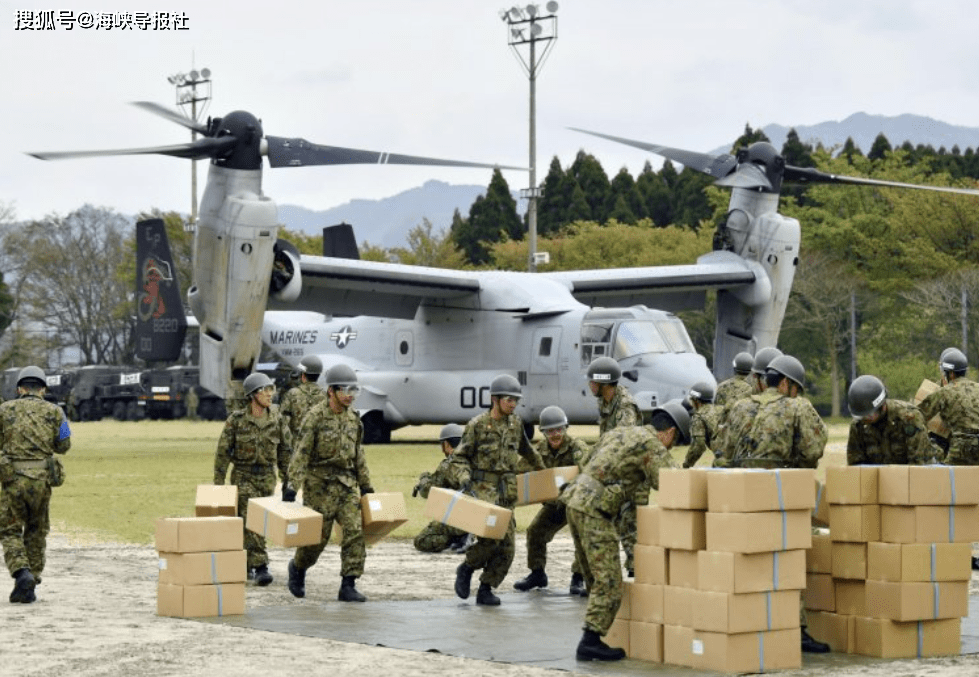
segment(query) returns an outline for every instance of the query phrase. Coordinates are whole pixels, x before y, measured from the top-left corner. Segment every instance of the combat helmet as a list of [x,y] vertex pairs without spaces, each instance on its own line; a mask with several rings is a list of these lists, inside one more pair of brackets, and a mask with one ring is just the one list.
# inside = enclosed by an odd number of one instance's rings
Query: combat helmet
[[260,389],[269,386],[274,386],[273,381],[266,374],[259,372],[254,372],[245,378],[242,385],[245,395],[250,396]]
[[743,350],[736,355],[733,361],[733,368],[735,373],[741,375],[746,375],[751,373],[754,360],[751,354]]
[[300,363],[300,369],[303,374],[304,372],[308,380],[315,381],[323,371],[323,364],[321,359],[315,355],[308,355],[303,358]]
[[667,414],[674,422],[680,433],[680,438],[676,444],[685,444],[689,443],[690,437],[690,417],[689,413],[679,400],[671,400],[652,410],[652,415],[655,416],[657,412],[661,411]]
[[337,386],[350,386],[359,384],[356,372],[349,366],[345,364],[338,364],[331,367],[326,373],[326,387]]
[[19,387],[25,385],[46,386],[46,378],[43,370],[36,366],[31,366],[23,367],[18,373],[17,381],[16,385]]
[[509,374],[501,374],[493,379],[491,383],[490,390],[491,396],[509,396],[518,398],[522,398],[522,388],[517,378]]
[[956,348],[947,348],[942,354],[940,365],[943,372],[964,373],[968,367],[968,362],[967,358],[963,352]]
[[773,360],[777,357],[783,355],[782,351],[775,347],[771,346],[760,349],[754,356],[751,372],[758,375],[764,375],[766,369]]
[[546,431],[554,428],[565,427],[568,425],[568,419],[563,409],[556,405],[552,405],[542,409],[539,419],[539,427],[541,431]]
[[[459,440],[462,436],[464,432],[464,428],[460,425],[455,423],[449,423],[442,427],[439,436],[439,440],[444,441],[449,440],[452,446],[456,446]],[[452,442],[453,438],[456,442]]]
[[862,419],[873,414],[881,408],[886,398],[886,388],[880,379],[872,375],[862,375],[853,381],[848,391],[848,402],[851,415],[854,419]]
[[587,375],[589,380],[602,384],[608,384],[615,385],[620,380],[622,373],[621,368],[617,361],[610,357],[606,356],[594,358],[587,368]]
[[700,381],[693,386],[689,392],[689,398],[705,402],[711,403],[714,401],[716,390],[714,385],[705,381]]
[[800,388],[804,388],[805,380],[805,369],[801,362],[796,358],[792,356],[783,354],[774,358],[768,365],[767,370],[776,372],[796,383]]

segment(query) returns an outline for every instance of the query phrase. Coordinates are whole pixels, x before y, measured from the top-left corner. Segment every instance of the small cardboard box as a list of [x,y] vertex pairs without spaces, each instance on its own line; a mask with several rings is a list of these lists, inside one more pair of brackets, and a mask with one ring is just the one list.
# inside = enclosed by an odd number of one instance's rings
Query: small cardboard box
[[212,585],[178,585],[166,583],[158,583],[157,615],[164,616],[188,618],[222,616],[243,614],[245,607],[245,583],[227,583]]
[[661,546],[637,544],[634,548],[635,583],[664,585],[668,583],[669,561],[668,550]]
[[890,465],[880,467],[879,492],[879,503],[889,505],[979,505],[979,466],[950,466],[938,465],[924,466]]
[[363,523],[363,532],[366,545],[372,545],[382,540],[393,531],[408,521],[407,511],[404,496],[401,492],[390,492],[386,493],[374,493],[361,496],[361,508]]
[[749,593],[728,593],[699,590],[695,592],[692,623],[695,630],[728,633],[737,633],[763,631],[799,627],[800,592],[796,590],[772,591]]
[[623,619],[615,619],[604,638],[605,643],[609,646],[615,648],[621,648],[625,651],[627,656],[630,655],[630,647],[629,638],[631,621]]
[[506,535],[512,516],[512,511],[485,501],[455,491],[439,488],[431,488],[424,512],[425,516],[481,537],[500,540]]
[[630,624],[630,636],[629,640],[630,650],[629,657],[635,659],[658,663],[663,663],[663,625],[659,623],[654,623],[632,620]]
[[660,506],[641,505],[636,507],[637,517],[637,544],[650,545],[660,545]]
[[827,497],[826,484],[816,479],[815,482],[816,502],[816,506],[813,511],[812,523],[816,526],[829,528],[829,504]]
[[568,483],[578,475],[579,470],[577,466],[563,466],[519,474],[516,476],[517,488],[517,499],[516,506],[540,503],[557,499],[563,486]]
[[243,520],[239,517],[186,517],[184,518],[161,518],[156,521],[155,538],[155,547],[158,552],[178,553],[195,552],[208,552],[226,550],[243,550]]
[[668,585],[663,587],[663,620],[664,624],[692,627],[693,611],[693,606],[697,591],[691,588],[684,588]]
[[854,619],[855,629],[855,646],[854,653],[883,658],[910,658],[961,654],[961,623],[960,618],[914,622],[897,622],[890,620],[859,617]]
[[309,507],[290,502],[284,502],[276,496],[249,499],[246,520],[246,528],[265,537],[272,544],[284,547],[292,547],[319,544],[323,536],[323,515]]
[[705,551],[697,553],[698,583],[699,589],[720,592],[743,593],[773,590],[800,590],[806,588],[805,556],[808,551],[802,550],[780,551],[746,554],[740,553]]
[[812,544],[810,549],[806,551],[806,571],[813,573],[821,573],[832,574],[832,540],[829,533],[817,533],[812,535]]
[[979,506],[896,506],[886,505],[881,507],[881,534],[878,540],[893,543],[932,543],[955,542],[969,543],[979,541]]
[[881,505],[853,505],[831,504],[829,509],[830,523],[830,535],[832,540],[838,542],[863,542],[881,540]]
[[651,585],[635,583],[631,589],[631,601],[630,605],[631,613],[630,620],[634,620],[649,623],[663,623],[664,617],[664,585]]
[[731,634],[695,631],[691,646],[694,668],[729,673],[755,673],[796,668],[802,668],[800,628],[794,628],[768,631]]
[[867,576],[867,543],[841,542],[832,542],[832,576],[839,579],[854,579],[865,580]]
[[879,466],[867,465],[856,466],[830,466],[826,468],[826,484],[827,500],[829,504],[860,505],[874,504],[878,503],[879,489]]
[[660,545],[669,548],[688,550],[695,550],[704,549],[706,545],[705,517],[706,513],[702,510],[670,509],[661,508],[660,513]]
[[867,616],[867,609],[866,580],[834,579],[836,613],[850,615]]
[[831,650],[838,653],[852,653],[855,647],[854,633],[855,629],[854,616],[837,614],[832,612],[820,611],[808,611],[806,615],[807,624],[807,630],[812,637],[829,645]]
[[158,582],[179,585],[197,585],[242,582],[247,581],[247,558],[245,549],[204,553],[159,553],[158,564]]
[[807,586],[803,593],[803,600],[805,609],[828,611],[832,612],[836,611],[836,604],[835,585],[831,574],[815,573],[808,573],[807,578]]
[[[811,508],[781,512],[722,513],[708,512],[706,516],[706,550],[750,553],[783,550],[808,549],[811,545]],[[811,491],[813,485],[811,480],[808,485]]]
[[707,475],[713,470],[707,469],[676,469],[664,468],[659,471],[659,486],[658,503],[662,508],[696,510],[706,510],[708,506],[708,492]]
[[856,614],[862,616],[900,621],[927,620],[968,616],[968,581],[946,582],[897,582],[870,580],[866,582],[866,613]]
[[691,550],[669,549],[668,554],[669,559],[668,570],[668,582],[671,586],[694,588],[698,588],[698,554],[698,550]]
[[663,624],[663,663],[688,667],[693,667],[692,643],[694,636],[694,631],[691,627],[671,624]]
[[[930,419],[926,422],[926,426],[929,431],[943,438],[949,438],[952,433],[939,414]],[[915,405],[919,405],[927,396],[941,388],[939,384],[924,378],[912,401]]]
[[895,543],[873,542],[868,544],[868,579],[891,581],[953,581],[970,580],[972,575],[971,564],[972,543],[966,543]]
[[794,510],[812,511],[815,506],[815,471],[810,469],[781,469],[775,470],[753,469],[736,469],[708,472],[708,509],[712,512],[760,512]]
[[196,490],[195,509],[195,515],[199,517],[226,516],[237,517],[237,504],[238,496],[237,485],[198,485]]

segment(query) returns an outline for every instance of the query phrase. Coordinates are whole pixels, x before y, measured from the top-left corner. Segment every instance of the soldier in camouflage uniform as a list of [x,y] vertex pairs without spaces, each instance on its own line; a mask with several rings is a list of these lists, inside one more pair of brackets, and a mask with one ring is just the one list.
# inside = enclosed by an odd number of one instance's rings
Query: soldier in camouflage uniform
[[337,600],[351,602],[364,602],[367,598],[355,589],[355,582],[363,573],[366,557],[360,497],[374,492],[362,446],[364,427],[352,404],[360,390],[355,371],[348,366],[341,364],[330,368],[326,373],[327,399],[308,412],[302,422],[300,439],[290,464],[288,476],[294,487],[303,489],[305,505],[323,514],[322,536],[318,544],[299,547],[288,566],[290,592],[297,597],[305,597],[305,572],[316,563],[329,540],[335,520],[342,527],[341,560],[341,584]]
[[[460,443],[452,457],[452,472],[458,485],[479,499],[510,509],[515,505],[517,494],[515,475],[524,456],[533,469],[543,469],[543,462],[526,437],[522,420],[514,412],[522,394],[522,388],[515,377],[505,374],[495,377],[490,387],[492,405],[490,410],[470,420],[466,426]],[[515,553],[515,520],[511,519],[506,535],[501,540],[478,537],[476,543],[466,553],[466,559],[456,570],[455,593],[462,599],[469,598],[472,574],[478,569],[483,569],[476,599],[476,604],[495,606],[500,604],[500,599],[492,592],[506,577]]]
[[714,386],[707,382],[699,382],[694,385],[689,394],[689,399],[693,408],[690,427],[690,437],[691,441],[683,465],[683,469],[693,467],[704,453],[713,449],[718,431],[721,409],[713,404],[714,396]]
[[942,373],[942,387],[926,397],[918,406],[927,422],[938,414],[951,432],[948,452],[943,461],[948,465],[979,465],[979,383],[967,378],[968,361],[960,350],[954,348],[945,350],[940,366]]
[[916,406],[909,402],[888,398],[885,386],[876,376],[864,375],[854,380],[848,391],[848,402],[852,419],[847,446],[847,465],[930,464],[937,463],[945,454],[929,438],[923,416]]
[[[280,400],[279,411],[289,427],[294,441],[298,441],[302,420],[306,413],[326,399],[326,394],[317,382],[323,370],[322,361],[315,354],[303,358],[299,366],[299,384],[289,389]],[[282,485],[282,496],[284,501],[294,501],[296,494],[296,488],[289,484],[287,472],[289,459],[286,459],[285,467],[280,466]]]
[[45,565],[46,537],[50,529],[49,512],[52,483],[59,486],[63,479],[63,471],[54,454],[66,454],[71,446],[69,425],[63,411],[56,405],[44,400],[46,385],[44,372],[34,365],[23,369],[18,373],[17,384],[18,398],[0,404],[0,538],[7,567],[16,583],[8,599],[12,603],[30,603],[36,600],[35,588]]
[[[560,500],[544,502],[526,532],[527,560],[530,574],[514,584],[515,589],[524,591],[548,587],[548,579],[545,571],[547,546],[558,531],[567,524],[566,508]],[[550,406],[541,411],[539,426],[544,438],[537,443],[537,450],[547,468],[580,466],[589,450],[585,443],[573,437],[567,432],[568,420],[564,411],[558,406]],[[586,590],[577,553],[572,567],[571,594],[586,596]]]
[[[459,488],[451,477],[451,456],[460,442],[463,432],[463,427],[457,424],[447,424],[440,432],[440,444],[444,457],[434,473],[423,472],[412,491],[412,497],[421,496],[427,500],[431,487],[451,489],[455,490]],[[451,546],[456,551],[468,544],[468,533],[433,519],[414,539],[414,547],[421,552],[438,553]]]
[[[248,408],[231,413],[227,419],[217,446],[214,463],[214,485],[224,485],[229,465],[231,465],[230,483],[237,486],[238,500],[238,515],[246,521],[249,498],[267,497],[273,494],[276,481],[276,467],[280,472],[292,452],[292,437],[288,427],[272,403],[275,386],[269,377],[256,371],[243,381],[243,389],[248,399]],[[244,545],[247,552],[247,566],[257,585],[266,587],[274,580],[268,569],[268,557],[264,537],[250,530],[244,529]]]
[[753,386],[751,372],[754,360],[751,354],[747,352],[738,352],[733,361],[734,375],[723,381],[717,385],[714,401],[715,406],[723,408],[732,402],[748,396],[753,393]]
[[642,486],[651,486],[658,489],[659,469],[676,468],[676,463],[667,450],[676,444],[685,442],[689,431],[689,416],[685,408],[676,400],[652,411],[652,426],[617,428],[601,436],[581,472],[562,494],[562,501],[567,505],[567,517],[575,544],[582,554],[582,566],[590,595],[584,622],[584,633],[578,645],[576,655],[580,660],[617,660],[624,657],[624,651],[608,647],[601,639],[608,631],[621,604],[622,590],[622,572],[615,521],[622,505]]

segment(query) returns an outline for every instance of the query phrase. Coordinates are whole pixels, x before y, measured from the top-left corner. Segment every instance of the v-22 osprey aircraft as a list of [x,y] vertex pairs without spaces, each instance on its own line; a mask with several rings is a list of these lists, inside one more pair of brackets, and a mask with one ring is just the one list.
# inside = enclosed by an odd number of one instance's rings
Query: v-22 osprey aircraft
[[[279,239],[275,203],[261,192],[262,155],[275,167],[369,163],[486,167],[490,165],[315,145],[303,139],[266,136],[257,117],[240,110],[202,125],[159,105],[143,102],[138,106],[196,131],[203,137],[191,143],[129,150],[35,153],[41,160],[108,155],[159,154],[211,161],[195,238],[194,281],[187,298],[201,331],[201,384],[214,393],[229,396],[238,382],[256,367],[263,340],[293,366],[308,354],[319,355],[326,368],[341,362],[356,368],[363,389],[355,404],[364,421],[368,442],[389,441],[391,430],[410,424],[463,422],[490,405],[488,385],[500,372],[517,376],[525,393],[517,411],[530,428],[546,405],[561,405],[572,423],[595,423],[598,409],[587,385],[586,368],[593,358],[607,354],[620,362],[625,383],[643,410],[685,395],[694,383],[715,378],[673,311],[703,306],[707,290],[717,290],[714,362],[716,378],[728,376],[735,353],[776,344],[798,259],[800,234],[799,222],[776,213],[781,180],[918,187],[913,185],[837,176],[787,165],[770,144],[758,143],[733,155],[713,156],[586,132],[648,150],[718,178],[717,184],[732,187],[730,211],[721,231],[723,246],[688,265],[554,272],[461,271],[358,260],[350,233],[326,256],[300,255],[291,244]],[[158,317],[142,331],[139,355],[147,359],[166,359],[179,324]],[[177,282],[158,275],[153,283],[166,292]],[[138,262],[137,270],[155,269]],[[136,291],[148,288],[140,279]]]

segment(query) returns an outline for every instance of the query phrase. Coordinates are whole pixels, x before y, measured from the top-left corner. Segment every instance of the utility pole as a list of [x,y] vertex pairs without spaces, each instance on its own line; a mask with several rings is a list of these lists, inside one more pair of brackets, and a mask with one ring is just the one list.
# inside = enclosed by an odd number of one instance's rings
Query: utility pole
[[[185,116],[187,113],[186,107],[190,107],[189,119],[195,122],[199,122],[199,117],[203,115],[209,104],[211,97],[211,72],[208,68],[204,68],[199,71],[195,69],[185,73],[179,73],[168,77],[168,81],[176,87],[176,104],[184,110]],[[196,229],[198,204],[197,195],[197,160],[191,160],[191,205],[190,220],[186,230],[192,231]],[[192,142],[197,140],[197,131],[191,130]]]

